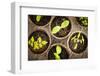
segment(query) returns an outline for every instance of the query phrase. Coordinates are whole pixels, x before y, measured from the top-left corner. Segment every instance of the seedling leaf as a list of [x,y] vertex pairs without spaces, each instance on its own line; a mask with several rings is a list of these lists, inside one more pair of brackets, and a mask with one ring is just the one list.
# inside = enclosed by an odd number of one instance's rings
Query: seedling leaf
[[56,53],[54,53],[55,58],[56,60],[60,60],[60,56]]
[[69,23],[69,20],[64,20],[61,25],[61,28],[65,28],[68,27]]
[[45,45],[49,42],[46,41],[42,41],[42,44]]
[[56,53],[59,54],[61,53],[62,49],[58,44],[56,47]]
[[40,43],[42,42],[42,38],[40,37],[36,40]]
[[39,22],[40,21],[42,16],[38,16],[40,15],[36,16],[36,21]]
[[52,30],[52,34],[55,34],[60,31],[61,27],[59,26],[55,26]]
[[80,33],[79,31],[77,38],[79,38],[80,37]]
[[34,50],[37,49],[39,49],[39,46],[37,41],[35,41],[34,44]]
[[74,49],[77,49],[78,45],[77,42],[74,47]]

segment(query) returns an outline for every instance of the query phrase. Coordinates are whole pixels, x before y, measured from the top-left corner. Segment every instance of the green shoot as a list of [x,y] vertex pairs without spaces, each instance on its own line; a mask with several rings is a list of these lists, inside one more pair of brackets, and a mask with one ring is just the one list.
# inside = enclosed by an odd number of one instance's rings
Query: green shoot
[[40,21],[42,16],[38,15],[37,17],[36,15],[36,21],[39,22]]
[[[78,45],[78,43],[84,44],[84,39],[83,35],[81,35],[80,31],[77,35],[77,37],[75,34],[75,36],[71,38],[71,42],[72,40],[74,44],[74,49],[77,49]],[[80,38],[81,36],[81,40]]]
[[29,39],[28,43],[34,50],[42,48],[49,42],[46,41],[41,39],[43,38],[39,37],[38,38],[35,42],[33,35],[30,40]]
[[61,24],[61,26],[57,26],[53,27],[52,32],[52,34],[56,34],[57,33],[63,28],[65,28],[69,26],[69,20],[64,20]]
[[61,53],[62,49],[58,44],[56,47],[56,53],[59,54]]
[[62,22],[61,27],[61,28],[65,28],[68,27],[69,23],[69,20],[66,20]]
[[56,60],[60,60],[60,56],[56,53],[54,53],[55,58]]
[[60,31],[61,27],[59,26],[55,26],[52,30],[52,34],[55,34]]
[[60,56],[59,53],[60,55],[62,50],[61,46],[57,45],[56,48],[56,52],[54,54],[56,60],[60,60]]

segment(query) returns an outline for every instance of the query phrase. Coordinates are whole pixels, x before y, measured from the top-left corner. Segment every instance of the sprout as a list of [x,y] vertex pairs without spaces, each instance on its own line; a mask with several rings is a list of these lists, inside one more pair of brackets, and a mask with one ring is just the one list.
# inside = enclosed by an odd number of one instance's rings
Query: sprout
[[[74,44],[74,49],[77,49],[78,45],[78,43],[84,44],[84,39],[83,35],[81,35],[80,31],[77,35],[77,37],[75,34],[75,36],[71,38],[71,42],[72,40]],[[80,38],[81,36],[81,40]]]
[[40,15],[36,16],[36,21],[39,22],[40,21],[42,16],[38,16]]
[[29,44],[34,50],[39,49],[44,47],[42,46],[45,46],[48,42],[44,40],[43,41],[41,37],[38,37],[37,41],[35,41],[33,36],[32,36],[28,43],[29,43]]
[[57,26],[53,27],[52,32],[52,34],[56,34],[57,33],[63,28],[65,28],[69,26],[69,20],[64,20],[61,24],[61,26]]
[[88,17],[80,17],[79,20],[84,26],[88,26]]
[[56,53],[59,54],[61,53],[62,49],[61,47],[57,45],[56,48]]
[[60,60],[60,58],[59,54],[61,54],[62,49],[58,44],[56,47],[56,53],[54,53],[55,58],[56,60]]

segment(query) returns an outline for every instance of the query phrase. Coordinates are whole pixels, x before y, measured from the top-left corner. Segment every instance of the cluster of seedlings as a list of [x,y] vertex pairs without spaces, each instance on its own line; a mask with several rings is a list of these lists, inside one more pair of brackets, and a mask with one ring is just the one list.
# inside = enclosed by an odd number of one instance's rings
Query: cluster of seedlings
[[[74,58],[75,55],[72,54],[78,54],[85,52],[83,51],[86,51],[88,43],[87,35],[85,35],[84,31],[74,31],[73,33],[72,28],[72,26],[75,26],[71,24],[73,23],[72,22],[70,17],[62,16],[51,16],[35,15],[30,15],[28,16],[29,20],[29,23],[33,23],[28,25],[28,26],[32,27],[27,30],[31,31],[27,34],[29,34],[28,39],[28,49],[29,47],[28,51],[31,51],[33,56],[30,58],[28,59],[30,60],[34,60],[34,56],[36,57],[37,55],[37,59],[42,59],[42,57],[43,55],[43,58],[47,58],[49,60],[53,59],[52,60],[69,59]],[[80,25],[84,27],[87,27],[88,29],[88,17],[74,17],[74,18],[79,24]],[[76,57],[78,58],[82,58],[80,55],[76,55],[80,57]],[[64,43],[61,42],[64,41]],[[72,50],[71,51],[71,52],[68,51]],[[84,58],[86,57],[83,57],[83,59]],[[40,56],[41,58],[39,58]],[[76,27],[77,29],[77,26]],[[72,58],[71,56],[72,55]]]

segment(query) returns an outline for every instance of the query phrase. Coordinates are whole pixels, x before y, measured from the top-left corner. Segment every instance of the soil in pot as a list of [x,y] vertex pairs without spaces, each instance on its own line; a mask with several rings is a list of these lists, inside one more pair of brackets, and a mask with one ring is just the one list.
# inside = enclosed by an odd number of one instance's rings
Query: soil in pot
[[44,26],[45,25],[50,21],[51,17],[52,16],[48,16],[38,15],[29,15],[29,16],[33,23],[39,26]]
[[35,31],[29,36],[28,41],[28,47],[33,53],[38,54],[42,53],[47,50],[48,47],[50,42],[49,37],[46,33],[46,32],[42,30],[38,30],[36,31]]
[[69,47],[73,52],[77,53],[81,53],[86,50],[88,43],[88,41],[86,35],[85,35],[81,32],[76,32],[74,33],[73,33],[69,40],[68,45],[69,43]]
[[52,47],[48,53],[48,59],[50,60],[54,60],[67,59],[69,58],[69,55],[66,49],[64,49],[66,48],[60,45],[56,45]]
[[76,17],[77,20],[81,26],[88,27],[88,17]]
[[51,25],[51,33],[57,37],[63,37],[67,36],[71,29],[71,24],[70,20],[66,17],[60,16],[56,16],[52,22]]

